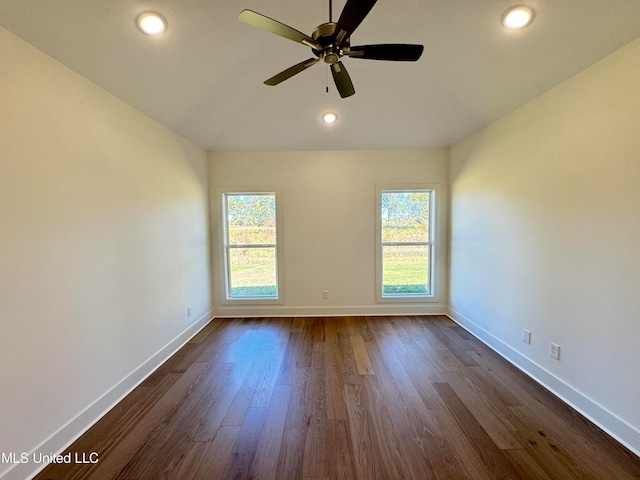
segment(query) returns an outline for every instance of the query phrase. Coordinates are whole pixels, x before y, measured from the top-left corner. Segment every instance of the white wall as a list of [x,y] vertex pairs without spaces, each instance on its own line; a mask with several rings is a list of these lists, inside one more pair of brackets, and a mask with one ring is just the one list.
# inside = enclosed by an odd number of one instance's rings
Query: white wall
[[[217,187],[279,188],[282,194],[284,273],[284,305],[256,307],[221,306],[220,301],[224,284],[218,262],[214,262],[214,279],[217,316],[252,315],[314,315],[408,313],[446,312],[446,234],[441,237],[440,251],[443,255],[442,267],[438,274],[440,303],[401,305],[376,304],[375,273],[375,226],[376,184],[439,183],[442,189],[438,204],[443,214],[439,232],[445,232],[447,201],[447,149],[417,150],[307,152],[213,152],[209,154],[211,192]],[[218,207],[213,196],[212,211],[213,218]],[[322,290],[330,291],[327,301],[322,298]],[[212,239],[219,238],[214,230]]]
[[[8,32],[0,28],[0,355],[0,452],[54,452],[61,448],[207,321],[211,310],[208,223],[208,199],[206,153],[170,132]],[[11,465],[1,464],[1,478],[24,478],[36,467],[21,464],[6,474]],[[186,306],[193,305],[193,316],[187,319]]]
[[[452,149],[450,170],[451,196],[450,304],[453,316],[639,453],[640,443],[640,249],[640,39],[618,51]],[[548,357],[549,341],[561,345],[560,362]],[[532,331],[532,345],[526,345],[521,339],[523,327]]]

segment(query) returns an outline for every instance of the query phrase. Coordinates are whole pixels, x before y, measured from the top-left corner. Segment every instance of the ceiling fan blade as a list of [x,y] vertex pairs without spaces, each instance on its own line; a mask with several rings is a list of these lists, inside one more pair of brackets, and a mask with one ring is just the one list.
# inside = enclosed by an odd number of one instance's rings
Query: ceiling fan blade
[[424,45],[406,44],[378,44],[376,45],[352,46],[347,53],[350,57],[377,60],[402,61],[417,61],[421,56],[424,49]]
[[320,58],[310,58],[281,72],[265,81],[264,80],[264,84],[271,86],[275,86],[310,67],[314,65],[320,61]]
[[299,31],[280,22],[270,18],[251,10],[245,9],[239,14],[239,20],[251,26],[255,27],[308,46],[317,50],[322,50],[322,46],[312,38]]
[[349,38],[364,19],[376,3],[377,0],[348,0],[337,23],[335,31],[335,37],[337,45],[341,45],[345,39]]
[[342,98],[345,98],[355,94],[355,90],[353,86],[352,82],[348,73],[341,61],[331,65],[331,70],[333,78],[339,93]]

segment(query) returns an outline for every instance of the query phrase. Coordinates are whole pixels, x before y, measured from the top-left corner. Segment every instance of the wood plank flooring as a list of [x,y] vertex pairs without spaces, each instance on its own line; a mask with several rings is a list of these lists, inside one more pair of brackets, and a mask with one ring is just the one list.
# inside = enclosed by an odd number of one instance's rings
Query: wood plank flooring
[[54,464],[39,474],[37,480],[85,479],[274,480],[579,479],[640,479],[640,459],[506,362],[445,316],[381,317],[217,319],[212,322],[68,449],[79,454],[99,453],[97,464]]

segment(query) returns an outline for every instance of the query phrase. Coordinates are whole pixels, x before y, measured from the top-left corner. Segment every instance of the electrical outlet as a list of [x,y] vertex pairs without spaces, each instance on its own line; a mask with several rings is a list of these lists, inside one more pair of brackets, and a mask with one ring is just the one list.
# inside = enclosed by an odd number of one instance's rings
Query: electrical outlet
[[328,299],[329,297],[329,291],[327,290],[323,290],[322,293],[322,298],[324,299]]
[[192,306],[188,306],[187,309],[187,316],[190,317],[191,317],[192,313]]
[[559,361],[560,351],[560,346],[552,342],[550,344],[550,356],[555,359]]
[[529,330],[525,329],[523,329],[523,333],[522,338],[523,342],[529,344],[531,343],[531,333]]

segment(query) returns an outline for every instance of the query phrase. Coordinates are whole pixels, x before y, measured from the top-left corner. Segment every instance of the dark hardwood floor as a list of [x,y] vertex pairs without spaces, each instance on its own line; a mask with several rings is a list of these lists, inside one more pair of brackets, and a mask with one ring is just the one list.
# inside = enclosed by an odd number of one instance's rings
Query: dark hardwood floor
[[83,456],[97,451],[99,461],[94,464],[60,464],[48,466],[36,479],[207,479],[299,480],[520,479],[586,479],[603,480],[640,478],[640,459],[543,389],[446,317],[353,317],[333,318],[217,319],[212,322],[68,449]]

